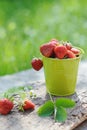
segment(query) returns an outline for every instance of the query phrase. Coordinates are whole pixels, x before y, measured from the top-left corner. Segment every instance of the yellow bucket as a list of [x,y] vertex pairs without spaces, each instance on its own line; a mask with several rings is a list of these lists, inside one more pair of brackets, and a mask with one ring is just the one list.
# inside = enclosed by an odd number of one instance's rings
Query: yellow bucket
[[[81,57],[81,56],[74,58],[62,59],[52,58],[48,58],[44,56],[43,57],[44,74],[45,76],[46,86],[47,90],[50,94],[58,96],[65,96],[70,95],[75,93],[76,84],[77,80],[78,68]],[[83,52],[81,48],[80,50]]]

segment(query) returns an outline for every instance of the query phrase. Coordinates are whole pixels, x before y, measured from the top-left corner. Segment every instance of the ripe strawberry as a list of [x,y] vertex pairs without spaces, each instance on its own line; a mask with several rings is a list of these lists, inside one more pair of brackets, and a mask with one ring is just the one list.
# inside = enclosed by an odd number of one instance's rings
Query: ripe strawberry
[[33,109],[35,108],[35,104],[29,100],[25,100],[24,103],[23,108],[24,110]]
[[4,98],[5,99],[0,99],[0,114],[7,115],[12,109],[14,105],[13,106],[13,102],[8,99]]
[[70,43],[65,43],[64,46],[67,46],[65,47],[69,50],[71,50],[72,46]]
[[69,58],[75,58],[76,56],[75,55],[72,51],[68,50],[67,51],[66,57]]
[[49,43],[45,44],[44,44],[40,46],[40,51],[42,54],[43,55],[46,57],[51,57],[53,55],[54,51],[55,44]]
[[65,46],[61,45],[58,45],[60,46],[56,46],[54,49],[54,53],[55,52],[57,58],[61,59],[64,58],[64,57],[67,53],[67,48]]
[[42,60],[38,58],[33,58],[31,62],[31,64],[34,70],[35,69],[37,71],[38,71],[42,68],[43,64]]
[[79,55],[80,54],[80,50],[79,50],[76,48],[72,48],[71,50],[74,54]]
[[59,44],[58,40],[54,39],[53,39],[48,43],[55,45],[59,45]]

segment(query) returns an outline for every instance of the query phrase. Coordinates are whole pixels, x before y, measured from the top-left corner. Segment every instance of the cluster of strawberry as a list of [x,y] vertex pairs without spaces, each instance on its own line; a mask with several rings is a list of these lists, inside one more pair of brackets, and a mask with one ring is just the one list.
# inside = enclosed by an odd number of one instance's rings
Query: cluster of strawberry
[[72,45],[70,43],[66,42],[61,43],[58,41],[54,39],[49,42],[49,43],[41,45],[40,47],[40,51],[43,56],[53,58],[63,59],[66,58],[74,58],[78,55],[80,54],[80,50],[76,49],[78,48],[72,47]]
[[[0,99],[0,114],[4,115],[8,115],[6,114],[10,113],[11,109],[12,110],[14,106],[13,100],[12,102],[11,100],[7,98],[2,98],[4,99]],[[22,110],[26,110],[33,109],[35,108],[35,104],[29,100],[25,100],[22,105]]]
[[[71,43],[66,42],[62,42],[62,43],[55,39],[53,39],[48,43],[44,44],[40,46],[40,51],[43,56],[50,58],[56,58],[61,59],[74,58],[80,55],[81,51],[80,53],[80,50],[75,47],[72,46]],[[38,71],[39,70],[42,68],[43,64],[42,60],[38,58],[34,58],[31,63],[33,68]]]

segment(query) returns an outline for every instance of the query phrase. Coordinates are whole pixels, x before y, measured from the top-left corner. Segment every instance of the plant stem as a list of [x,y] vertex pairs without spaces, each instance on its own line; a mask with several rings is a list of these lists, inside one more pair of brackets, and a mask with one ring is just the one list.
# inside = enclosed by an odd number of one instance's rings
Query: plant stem
[[48,95],[49,94],[50,99],[54,104],[54,102],[50,93],[48,89],[47,88]]

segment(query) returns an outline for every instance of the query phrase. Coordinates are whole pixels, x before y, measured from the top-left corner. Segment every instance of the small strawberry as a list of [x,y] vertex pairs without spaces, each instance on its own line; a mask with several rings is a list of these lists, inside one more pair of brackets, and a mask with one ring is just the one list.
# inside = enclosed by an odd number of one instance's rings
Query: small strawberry
[[59,45],[59,44],[58,40],[54,39],[53,39],[48,43],[55,45]]
[[55,44],[49,43],[45,44],[44,44],[40,46],[40,50],[41,54],[45,56],[46,57],[51,57],[53,55],[54,51]]
[[60,46],[56,46],[54,49],[54,53],[55,52],[57,58],[61,59],[64,58],[64,57],[67,53],[67,48],[65,46],[61,45],[58,45]]
[[65,43],[64,46],[67,46],[65,47],[69,50],[71,50],[72,46],[70,43]]
[[79,55],[80,54],[80,50],[78,50],[78,49],[73,47],[71,50],[74,54]]
[[8,99],[4,98],[5,99],[0,99],[0,114],[7,115],[12,109],[14,105],[13,102]]
[[54,41],[57,42],[58,42],[58,40],[54,38],[53,39],[52,38],[50,42]]
[[29,100],[25,100],[23,106],[24,111],[25,110],[34,109],[35,108],[35,104]]
[[33,58],[31,62],[31,64],[34,70],[35,69],[37,71],[38,71],[42,68],[43,64],[42,60],[38,58]]
[[69,58],[75,58],[76,56],[75,55],[72,51],[68,50],[67,51],[66,57]]

